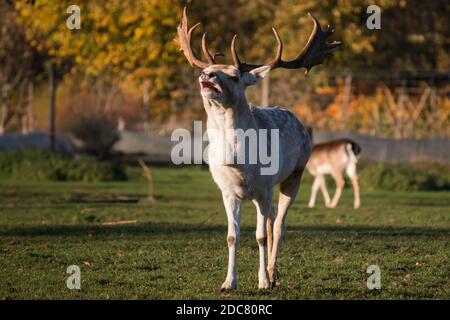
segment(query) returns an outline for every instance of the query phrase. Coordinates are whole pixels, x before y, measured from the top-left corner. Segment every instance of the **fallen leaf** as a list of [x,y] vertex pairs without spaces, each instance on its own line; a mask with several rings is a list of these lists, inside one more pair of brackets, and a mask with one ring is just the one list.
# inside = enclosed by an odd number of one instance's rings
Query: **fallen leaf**
[[416,267],[421,268],[425,266],[427,264],[423,263],[417,262],[415,264]]
[[401,246],[400,249],[401,254],[402,253],[408,250],[409,248],[409,246]]
[[343,262],[343,258],[339,256],[337,256],[334,260],[335,263],[340,264]]
[[90,268],[94,265],[93,264],[91,261],[84,261],[84,265]]
[[410,283],[411,281],[411,274],[409,273],[405,275],[402,280],[404,283]]

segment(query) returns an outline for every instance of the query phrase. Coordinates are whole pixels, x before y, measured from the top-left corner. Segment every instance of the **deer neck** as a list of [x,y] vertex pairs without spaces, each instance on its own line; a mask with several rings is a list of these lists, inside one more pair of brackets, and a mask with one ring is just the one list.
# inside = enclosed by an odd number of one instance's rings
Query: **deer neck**
[[237,103],[226,105],[213,100],[203,98],[204,107],[207,113],[207,130],[211,129],[223,131],[228,130],[239,129],[246,130],[251,128],[255,128],[255,122],[247,100],[244,95]]

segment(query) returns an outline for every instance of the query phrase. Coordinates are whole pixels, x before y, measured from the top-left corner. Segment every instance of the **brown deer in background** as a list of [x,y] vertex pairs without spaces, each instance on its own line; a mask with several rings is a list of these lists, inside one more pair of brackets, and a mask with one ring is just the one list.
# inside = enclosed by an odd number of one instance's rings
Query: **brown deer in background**
[[[310,200],[308,206],[312,208],[315,204],[318,189],[320,188],[325,200],[325,205],[330,208],[336,207],[342,192],[345,183],[342,172],[345,168],[346,173],[350,179],[354,190],[354,208],[359,208],[360,204],[360,199],[358,178],[356,168],[357,163],[361,148],[357,143],[349,139],[340,139],[314,145],[310,159],[307,165],[308,171],[315,177],[313,182]],[[336,191],[331,201],[326,187],[325,174],[330,174],[333,178],[336,184]]]
[[[277,55],[270,63],[263,65],[246,64],[239,59],[235,46],[237,37],[232,38],[231,53],[234,61],[233,65],[216,64],[216,55],[211,54],[206,47],[206,32],[202,38],[202,52],[206,61],[197,58],[191,46],[191,36],[198,23],[189,28],[185,8],[181,24],[178,28],[178,38],[181,49],[191,65],[203,69],[199,78],[200,91],[207,116],[207,130],[209,142],[208,153],[208,160],[213,179],[221,190],[228,220],[228,231],[227,240],[229,252],[228,271],[222,290],[235,289],[237,285],[236,264],[236,255],[240,234],[241,202],[247,199],[255,203],[257,214],[256,241],[259,247],[260,260],[258,277],[260,289],[273,288],[277,275],[277,260],[287,213],[297,194],[303,172],[311,152],[311,142],[307,131],[292,113],[280,108],[250,106],[245,95],[246,88],[259,82],[263,77],[276,68],[297,69],[304,68],[308,71],[314,66],[322,63],[326,55],[330,55],[332,50],[340,44],[339,42],[327,43],[326,38],[334,32],[329,28],[323,32],[316,18],[312,17],[314,24],[312,33],[305,47],[293,61],[282,61],[282,43],[277,31],[273,29],[278,45]],[[269,174],[262,173],[265,168],[262,163],[250,164],[223,163],[222,150],[231,150],[233,157],[238,156],[244,150],[246,159],[255,154],[246,147],[245,139],[226,139],[229,131],[240,131],[247,132],[252,130],[258,132],[277,132],[276,154],[279,165],[276,171]],[[272,201],[274,187],[280,183],[280,191],[277,215],[275,219]],[[275,137],[272,133],[263,146],[258,143],[256,153],[260,154],[262,147],[272,151],[272,145]],[[212,131],[220,133],[212,136]],[[267,262],[265,253],[267,249]]]

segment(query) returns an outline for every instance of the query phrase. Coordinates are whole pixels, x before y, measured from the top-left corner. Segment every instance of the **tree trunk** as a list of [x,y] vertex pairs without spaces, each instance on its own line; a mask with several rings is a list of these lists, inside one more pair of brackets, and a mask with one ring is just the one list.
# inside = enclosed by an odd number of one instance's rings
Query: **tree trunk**
[[117,87],[113,84],[111,84],[111,89],[110,87],[106,95],[105,104],[104,109],[106,113],[111,113],[112,107],[112,103],[117,91]]
[[8,121],[9,117],[9,107],[8,103],[9,97],[9,84],[5,83],[2,87],[1,107],[0,124],[0,135],[2,135],[5,133],[6,125]]
[[9,99],[9,83],[8,85],[7,83],[3,85],[2,90],[1,110],[0,129],[0,135],[2,135],[5,133],[6,127],[9,117],[9,103],[8,105]]
[[49,84],[49,92],[50,96],[49,107],[49,133],[50,151],[55,153],[55,133],[56,125],[55,121],[56,117],[56,111],[55,104],[57,85],[58,85],[55,74],[54,65],[50,63],[48,68]]
[[27,109],[26,114],[27,112],[27,131],[30,132],[34,130],[34,85],[33,81],[30,81],[28,85],[28,92]]

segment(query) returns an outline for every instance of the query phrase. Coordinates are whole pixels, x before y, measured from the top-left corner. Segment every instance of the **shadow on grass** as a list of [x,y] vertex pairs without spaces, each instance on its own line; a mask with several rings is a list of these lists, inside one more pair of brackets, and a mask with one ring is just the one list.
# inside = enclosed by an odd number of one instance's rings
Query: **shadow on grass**
[[447,193],[443,191],[441,197],[440,193],[438,198],[435,192],[434,195],[436,197],[430,198],[425,192],[416,198],[413,198],[409,195],[404,195],[395,193],[395,198],[393,195],[391,198],[389,194],[374,194],[373,192],[369,192],[370,196],[371,197],[367,199],[372,203],[384,203],[387,198],[390,198],[389,206],[402,206],[425,207],[446,207],[450,206],[450,198],[446,195]]
[[[32,226],[17,227],[0,230],[0,236],[6,237],[11,236],[23,236],[27,237],[40,236],[92,236],[90,235],[103,236],[114,235],[116,234],[134,236],[141,236],[145,235],[163,237],[167,235],[173,237],[174,234],[180,234],[194,236],[200,236],[206,233],[221,233],[225,234],[227,229],[225,225],[183,224],[159,223],[149,224],[124,225],[120,226],[103,226],[91,224],[77,225]],[[399,227],[357,225],[345,226],[323,225],[311,225],[307,226],[295,226],[287,227],[287,233],[296,232],[312,235],[317,234],[318,237],[322,237],[326,234],[351,235],[356,235],[360,237],[393,237],[397,236],[442,237],[446,237],[450,236],[450,228],[444,228]],[[255,228],[251,227],[241,227],[242,233],[254,233]]]
[[68,201],[71,203],[93,204],[107,204],[128,203],[137,203],[142,199],[138,198],[127,198],[124,197],[120,198],[107,198],[101,199],[103,198],[93,199],[82,199]]
[[[0,196],[0,201],[5,198],[4,202],[8,202],[18,207],[22,207],[33,208],[36,204],[36,199],[46,199],[48,203],[48,209],[55,205],[60,205],[64,204],[68,205],[79,204],[114,204],[116,203],[131,204],[137,203],[141,200],[147,197],[147,193],[94,193],[86,191],[87,192],[63,192],[57,195],[51,195],[47,192],[41,192],[35,191],[31,192],[21,191],[19,192],[13,191],[3,192]],[[197,201],[211,201],[211,196],[207,195],[196,194],[194,195],[190,194],[184,195],[182,192],[176,196],[176,201],[185,201],[194,199]],[[158,202],[167,203],[174,200],[173,197],[160,194],[155,194],[154,197]],[[220,199],[218,195],[217,199]]]

